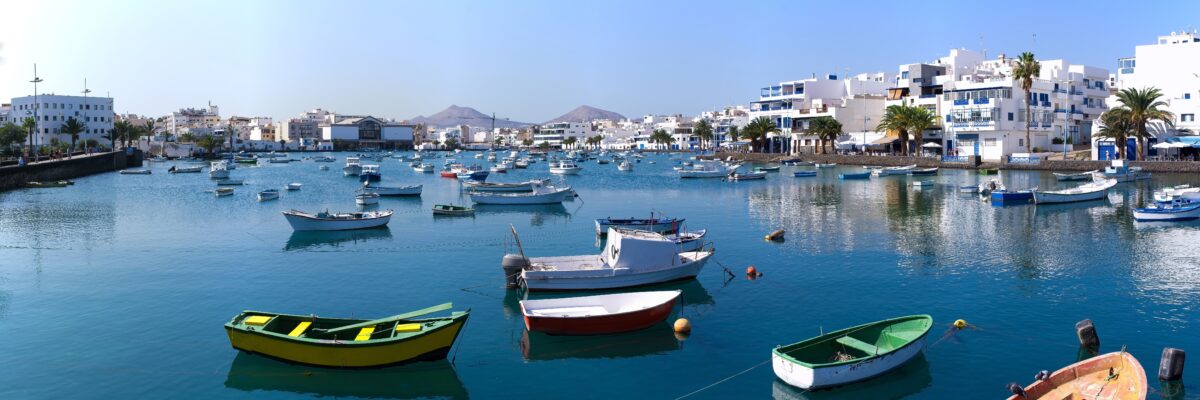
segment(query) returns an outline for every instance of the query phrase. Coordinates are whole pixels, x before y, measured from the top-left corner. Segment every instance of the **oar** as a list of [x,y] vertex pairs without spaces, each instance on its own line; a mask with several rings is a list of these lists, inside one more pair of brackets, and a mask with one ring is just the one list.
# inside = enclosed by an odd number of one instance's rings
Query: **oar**
[[329,334],[371,326],[394,321],[406,319],[449,309],[453,307],[452,303],[444,303],[444,304],[406,313],[378,319],[363,322],[331,329],[313,329],[313,331],[318,331],[321,333]]

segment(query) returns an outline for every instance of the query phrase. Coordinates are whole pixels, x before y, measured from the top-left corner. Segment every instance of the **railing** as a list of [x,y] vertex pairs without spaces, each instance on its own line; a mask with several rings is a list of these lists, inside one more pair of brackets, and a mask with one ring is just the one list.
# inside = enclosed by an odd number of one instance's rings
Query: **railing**
[[1053,93],[1068,93],[1067,89],[1057,88],[1052,90]]
[[942,156],[942,162],[949,163],[969,163],[970,161],[969,156],[964,156],[958,155],[960,156]]
[[953,105],[967,105],[969,104],[969,100],[965,99],[955,99],[953,103]]
[[989,99],[987,98],[977,98],[972,102],[975,104],[987,104],[989,103]]
[[935,94],[923,94],[918,97],[920,98],[935,98],[938,96]]
[[1033,165],[1040,164],[1041,158],[1036,156],[1032,157],[1024,157],[1008,156],[1008,163],[1013,164],[1028,164]]

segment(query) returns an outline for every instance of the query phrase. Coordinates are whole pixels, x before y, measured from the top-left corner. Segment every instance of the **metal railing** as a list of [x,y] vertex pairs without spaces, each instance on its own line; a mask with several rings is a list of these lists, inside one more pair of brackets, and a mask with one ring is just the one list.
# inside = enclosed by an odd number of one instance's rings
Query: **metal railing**
[[964,156],[958,155],[960,156],[942,156],[942,162],[951,163],[970,163],[970,156]]
[[1033,165],[1036,164],[1040,164],[1041,158],[1039,157],[1018,157],[1009,155],[1008,158],[1008,163],[1013,164],[1029,164]]

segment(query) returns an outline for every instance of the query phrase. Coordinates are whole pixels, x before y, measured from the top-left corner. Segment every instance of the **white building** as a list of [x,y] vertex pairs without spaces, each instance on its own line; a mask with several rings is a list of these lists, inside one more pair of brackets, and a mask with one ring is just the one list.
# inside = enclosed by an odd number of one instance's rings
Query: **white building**
[[332,142],[335,149],[339,150],[348,149],[412,149],[414,125],[388,121],[369,116],[338,117],[334,122],[321,125],[321,140]]
[[194,135],[205,135],[212,134],[214,130],[220,126],[222,122],[219,113],[219,107],[209,103],[207,108],[190,108],[180,109],[170,115],[165,117],[165,126],[161,128],[173,133],[176,137],[185,133],[191,133]]
[[569,137],[575,137],[580,144],[589,136],[593,134],[592,128],[590,123],[582,122],[557,122],[544,125],[533,136],[532,141],[535,146],[546,143],[553,148],[557,147],[561,148],[564,140]]
[[0,104],[0,125],[11,123],[15,124],[20,125],[18,120],[13,120],[10,115],[12,110],[12,105],[8,103]]
[[13,98],[6,120],[19,124],[25,117],[37,117],[37,126],[32,145],[38,146],[48,145],[55,140],[70,143],[70,136],[62,133],[61,126],[70,118],[76,118],[86,126],[86,130],[79,135],[79,141],[93,139],[107,147],[109,140],[104,138],[112,129],[115,114],[113,110],[113,99],[109,97],[71,96],[48,94],[39,94],[36,99],[32,96]]
[[277,123],[275,129],[276,140],[284,140],[288,142],[298,143],[299,147],[311,149],[316,147],[322,136],[321,123],[333,123],[332,118],[336,115],[330,112],[319,108],[307,111],[296,117]]
[[696,120],[698,122],[701,118],[706,120],[713,126],[713,134],[712,143],[707,144],[714,148],[721,146],[724,143],[730,141],[728,134],[731,127],[736,127],[740,130],[749,124],[749,108],[742,106],[736,106],[734,107],[726,107],[720,110],[703,112]]
[[[1162,100],[1169,104],[1165,109],[1175,114],[1174,127],[1155,124],[1149,127],[1150,132],[1160,139],[1176,136],[1191,136],[1200,135],[1200,125],[1195,118],[1200,112],[1200,35],[1194,32],[1173,32],[1169,35],[1159,36],[1156,43],[1136,46],[1134,56],[1119,59],[1115,77],[1117,89],[1136,88],[1158,88],[1163,94]],[[1109,159],[1114,152],[1112,140],[1096,142],[1093,156],[1097,159]],[[1111,97],[1108,106],[1116,108],[1121,104]]]
[[894,80],[893,74],[881,73],[862,74],[846,79],[840,79],[834,75],[784,82],[760,89],[760,100],[750,103],[749,120],[764,117],[770,118],[782,132],[768,138],[764,147],[765,152],[812,152],[819,143],[816,136],[808,133],[811,119],[823,116],[833,117],[843,125],[843,130],[851,137],[862,136],[858,130],[873,130],[874,126],[869,126],[869,121],[877,121],[882,117],[887,90]]

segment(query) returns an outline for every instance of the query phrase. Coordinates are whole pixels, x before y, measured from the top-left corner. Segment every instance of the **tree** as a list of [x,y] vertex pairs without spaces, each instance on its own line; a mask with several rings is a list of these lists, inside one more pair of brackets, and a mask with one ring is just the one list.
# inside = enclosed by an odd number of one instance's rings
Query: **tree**
[[674,138],[663,129],[655,129],[649,138],[649,140],[651,143],[663,145],[668,145],[674,141]]
[[523,146],[528,147],[532,145],[533,143],[533,141],[532,140],[527,138],[527,139],[522,140],[522,142],[521,142]]
[[280,148],[283,149],[285,148],[287,141],[283,139],[279,139]]
[[0,126],[0,147],[3,147],[6,153],[11,149],[12,144],[20,142],[25,136],[24,130],[19,126],[13,123],[9,122]]
[[179,136],[179,141],[186,143],[194,143],[196,139],[195,135],[189,132],[186,132],[180,135]]
[[151,136],[155,135],[156,128],[154,120],[148,120],[142,125],[144,136]]
[[831,144],[842,134],[843,127],[841,123],[832,117],[828,116],[822,116],[810,120],[808,132],[818,137],[821,153],[825,153],[825,146],[827,142]]
[[603,140],[603,135],[595,135],[597,136],[588,137],[585,142],[588,146],[592,146],[592,148],[599,148],[599,146]]
[[707,120],[703,119],[697,122],[693,128],[693,133],[701,140],[701,148],[705,148],[705,143],[711,142],[713,135],[713,127]]
[[27,152],[32,159],[33,154],[33,136],[37,127],[37,120],[33,117],[27,117],[22,120],[22,127],[28,134],[27,144],[28,150]]
[[738,126],[730,126],[729,131],[728,129],[727,135],[730,141],[736,142],[739,138],[740,134]]
[[762,145],[762,141],[767,138],[769,134],[781,132],[773,121],[768,117],[762,116],[751,121],[741,132],[741,136],[751,140],[752,151],[757,152],[761,151]]
[[444,143],[446,148],[452,150],[457,149],[459,144],[456,138],[450,137],[452,138],[447,138]]
[[1126,116],[1132,128],[1131,134],[1136,138],[1138,160],[1144,159],[1145,145],[1150,136],[1147,129],[1147,123],[1154,121],[1159,121],[1173,126],[1174,114],[1159,107],[1166,107],[1167,103],[1161,100],[1162,94],[1158,88],[1150,88],[1129,88],[1123,89],[1117,93],[1117,99],[1122,104],[1121,108],[1127,110]]
[[550,145],[548,141],[543,141],[539,143],[538,143],[537,147],[543,151],[547,151],[549,149]]
[[1025,123],[1026,138],[1025,143],[1027,152],[1030,152],[1031,147],[1031,141],[1030,126],[1032,122],[1031,107],[1031,90],[1033,83],[1033,79],[1037,77],[1040,73],[1040,64],[1035,58],[1033,53],[1029,52],[1024,52],[1018,58],[1013,66],[1013,78],[1019,81],[1021,87],[1025,93],[1026,105],[1026,116]]
[[501,137],[498,136],[494,138],[493,142],[493,146],[497,147],[501,146],[503,141]]
[[568,147],[572,147],[578,142],[578,138],[573,136],[565,138],[562,142],[562,146],[563,144],[564,148]]
[[[87,130],[86,124],[74,117],[70,117],[60,126],[60,131],[65,134],[69,135],[71,140],[69,150],[72,154],[75,150],[75,145],[81,133]],[[68,153],[69,157],[71,154]]]
[[113,127],[105,137],[105,138],[110,140],[110,144],[113,149],[117,147],[116,142],[123,142],[128,132],[132,127],[128,121],[124,120],[118,120],[114,122]]
[[923,107],[915,106],[907,107],[904,118],[906,125],[906,131],[912,133],[914,140],[914,145],[918,147],[912,151],[915,153],[920,154],[923,136],[923,131],[936,124],[936,117],[932,111]]
[[205,150],[207,156],[211,158],[214,153],[214,149],[221,145],[224,141],[223,138],[219,138],[213,135],[203,135],[196,139],[196,144]]
[[892,105],[885,108],[885,113],[876,128],[876,131],[883,132],[896,131],[901,144],[901,153],[908,156],[908,128],[909,124],[906,120],[907,113],[907,106],[903,105]]
[[1094,136],[1113,139],[1116,147],[1118,159],[1125,159],[1128,137],[1135,129],[1129,110],[1123,107],[1108,110],[1101,114],[1099,118],[1102,125]]

